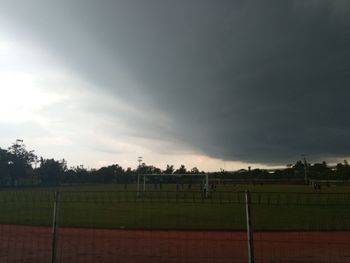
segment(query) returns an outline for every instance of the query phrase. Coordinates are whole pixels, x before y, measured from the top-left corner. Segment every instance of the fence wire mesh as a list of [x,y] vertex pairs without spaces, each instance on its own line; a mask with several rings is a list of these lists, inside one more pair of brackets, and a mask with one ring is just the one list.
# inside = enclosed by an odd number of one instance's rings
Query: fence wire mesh
[[254,235],[255,261],[258,262],[350,262],[350,198],[349,194],[326,193],[252,193],[252,211]]
[[[138,195],[137,192],[88,192],[65,192],[62,196],[61,205],[59,262],[117,262],[232,262],[232,258],[236,257],[236,262],[246,262],[245,243],[245,233],[241,228],[244,224],[244,208],[243,203],[229,202],[223,202],[218,199],[204,199],[201,193],[193,192],[146,192]],[[243,193],[236,193],[237,196]]]
[[[207,199],[202,191],[158,191],[141,192],[129,191],[62,191],[60,195],[60,203],[57,221],[57,251],[53,262],[248,262],[248,247],[246,227],[245,193],[236,191],[223,191],[211,192]],[[350,262],[350,194],[252,192],[251,197],[251,216],[255,262]],[[52,262],[54,191],[33,190],[22,191],[0,191],[0,262]]]
[[34,193],[26,191],[0,191],[0,262],[50,262],[51,258],[51,245],[52,231],[51,227],[52,222],[53,198],[53,192],[36,192]]
[[[61,193],[58,221],[58,236],[56,262],[232,262],[233,257],[235,262],[246,262],[246,234],[244,230],[245,215],[244,206],[244,193],[231,193],[225,197],[225,193],[205,199],[201,192],[147,192],[139,194],[132,191],[119,192],[75,191],[66,191]],[[23,191],[3,193],[1,208],[8,216],[8,221],[2,220],[1,230],[5,231],[6,224],[11,224],[12,232],[2,239],[3,245],[17,235],[16,241],[12,244],[12,252],[3,253],[7,248],[3,248],[0,252],[5,262],[49,262],[51,258],[52,230],[51,226],[53,219],[54,196],[53,192]],[[25,248],[37,242],[43,242],[29,249]],[[43,238],[38,235],[39,231],[46,234]],[[11,212],[4,210],[11,207]]]

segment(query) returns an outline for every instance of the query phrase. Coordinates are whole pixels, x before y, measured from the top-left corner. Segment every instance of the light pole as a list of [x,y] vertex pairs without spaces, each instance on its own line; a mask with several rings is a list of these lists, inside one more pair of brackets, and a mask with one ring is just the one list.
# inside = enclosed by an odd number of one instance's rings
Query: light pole
[[138,164],[138,169],[137,184],[137,195],[139,198],[140,192],[140,170],[141,166],[142,158],[140,155],[138,158],[139,166]]

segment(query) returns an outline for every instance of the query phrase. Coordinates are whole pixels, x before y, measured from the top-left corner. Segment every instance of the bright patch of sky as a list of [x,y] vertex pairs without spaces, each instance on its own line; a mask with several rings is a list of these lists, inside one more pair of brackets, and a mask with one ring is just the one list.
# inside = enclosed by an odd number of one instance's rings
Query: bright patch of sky
[[35,52],[10,40],[0,38],[0,87],[1,95],[0,112],[1,110],[0,120],[8,122],[17,123],[24,122],[30,120],[35,120],[40,121],[40,115],[37,114],[46,107],[45,106],[53,104],[65,99],[64,95],[55,93],[40,86],[40,82],[44,77],[48,78],[53,73],[48,71],[44,64],[38,64],[41,58]]

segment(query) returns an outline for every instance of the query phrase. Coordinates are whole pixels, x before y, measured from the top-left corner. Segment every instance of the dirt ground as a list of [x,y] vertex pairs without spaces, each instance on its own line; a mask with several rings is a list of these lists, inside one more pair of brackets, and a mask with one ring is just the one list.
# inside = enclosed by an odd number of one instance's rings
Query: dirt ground
[[[143,230],[64,228],[60,228],[57,255],[57,262],[71,263],[88,262],[175,262],[201,263],[206,262],[247,262],[247,248],[246,233],[242,231],[207,231]],[[268,263],[277,262],[350,262],[350,231],[329,231],[325,232],[254,232],[254,246],[255,262],[264,262]],[[51,262],[52,229],[47,227],[41,227],[10,225],[0,225],[0,263],[24,262],[28,263]]]

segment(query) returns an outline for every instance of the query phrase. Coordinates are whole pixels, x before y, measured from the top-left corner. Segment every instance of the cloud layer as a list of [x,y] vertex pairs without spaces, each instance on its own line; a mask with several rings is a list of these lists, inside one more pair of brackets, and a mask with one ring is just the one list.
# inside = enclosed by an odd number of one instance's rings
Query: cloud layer
[[162,147],[182,149],[219,159],[272,164],[286,163],[297,158],[304,153],[317,158],[340,158],[349,155],[350,143],[349,101],[350,91],[350,2],[341,0],[267,1],[252,0],[241,1],[188,1],[29,1],[25,3],[1,0],[0,18],[6,30],[31,41],[53,55],[68,71],[87,82],[86,93],[95,94],[100,100],[85,100],[80,102],[85,111],[105,120],[98,129],[100,135],[106,133],[112,138],[122,133],[138,142],[152,140],[149,147],[162,152]]

